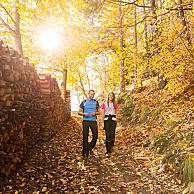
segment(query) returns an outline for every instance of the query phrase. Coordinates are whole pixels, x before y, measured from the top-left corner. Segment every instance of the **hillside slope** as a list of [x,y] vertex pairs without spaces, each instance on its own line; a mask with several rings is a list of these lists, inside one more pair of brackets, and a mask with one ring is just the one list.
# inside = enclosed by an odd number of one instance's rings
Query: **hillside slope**
[[186,183],[194,181],[194,176],[193,172],[194,166],[194,142],[193,119],[192,115],[193,107],[193,99],[192,86],[178,96],[174,97],[173,98],[167,87],[161,90],[157,90],[157,81],[155,77],[143,83],[144,87],[136,90],[136,92],[130,91],[121,96],[118,97],[119,109],[119,121],[121,126],[118,133],[124,133],[124,139],[126,146],[133,147],[133,146],[148,147],[151,152],[153,157],[155,158],[154,163],[148,165],[153,168],[157,166],[159,172],[166,172],[171,171],[178,175],[182,182]]

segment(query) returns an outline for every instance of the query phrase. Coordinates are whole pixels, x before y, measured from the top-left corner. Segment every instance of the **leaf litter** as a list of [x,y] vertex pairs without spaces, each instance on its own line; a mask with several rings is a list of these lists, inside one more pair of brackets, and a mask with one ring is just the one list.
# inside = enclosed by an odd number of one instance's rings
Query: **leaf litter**
[[106,131],[99,129],[99,138],[95,150],[95,155],[89,156],[88,160],[84,161],[81,155],[82,143],[82,132],[80,118],[73,117],[49,142],[40,142],[30,154],[29,158],[23,161],[20,165],[16,176],[14,176],[10,179],[9,184],[2,188],[3,193],[57,193],[63,192],[68,193],[150,193],[180,193],[183,189],[177,180],[174,180],[174,176],[173,171],[165,173],[161,167],[159,161],[155,160],[154,155],[144,148],[135,145],[126,145],[122,137],[124,137],[124,131],[118,128],[116,134],[116,144],[113,152],[110,158],[105,158],[105,144],[104,140]]

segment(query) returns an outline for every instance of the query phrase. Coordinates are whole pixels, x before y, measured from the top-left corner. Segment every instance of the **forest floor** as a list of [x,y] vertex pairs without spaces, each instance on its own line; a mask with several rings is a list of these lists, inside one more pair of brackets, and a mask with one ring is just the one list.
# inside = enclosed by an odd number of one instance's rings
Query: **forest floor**
[[81,155],[82,143],[82,138],[81,117],[73,117],[50,141],[46,141],[36,146],[28,159],[22,162],[16,175],[9,180],[9,184],[4,187],[0,192],[1,193],[69,193],[127,193],[129,194],[136,193],[140,194],[145,193],[182,193],[183,189],[178,178],[176,172],[170,171],[164,172],[160,167],[160,163],[154,163],[154,155],[144,148],[142,147],[126,145],[123,140],[125,133],[118,126],[116,134],[116,144],[113,152],[110,158],[106,158],[105,153],[105,131],[99,128],[99,135],[94,155],[90,156],[87,160],[83,160]]

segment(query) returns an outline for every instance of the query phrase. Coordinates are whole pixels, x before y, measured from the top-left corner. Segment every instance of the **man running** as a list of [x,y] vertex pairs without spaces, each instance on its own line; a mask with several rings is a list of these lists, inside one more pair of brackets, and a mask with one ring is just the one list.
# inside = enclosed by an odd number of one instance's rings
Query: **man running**
[[[88,155],[93,153],[92,149],[95,147],[97,141],[98,135],[97,120],[96,122],[97,117],[95,116],[100,114],[99,104],[98,101],[94,100],[95,91],[93,90],[89,90],[88,97],[89,98],[81,102],[80,107],[78,114],[83,116],[83,146],[82,155],[84,159],[87,159]],[[91,129],[92,133],[92,140],[89,144],[88,140],[89,132],[89,128]]]

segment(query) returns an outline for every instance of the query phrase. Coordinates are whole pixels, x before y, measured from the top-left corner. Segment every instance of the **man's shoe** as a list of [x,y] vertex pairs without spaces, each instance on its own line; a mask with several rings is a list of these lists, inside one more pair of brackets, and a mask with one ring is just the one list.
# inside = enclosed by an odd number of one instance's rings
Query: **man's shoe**
[[107,153],[106,156],[108,158],[110,158],[110,153]]

